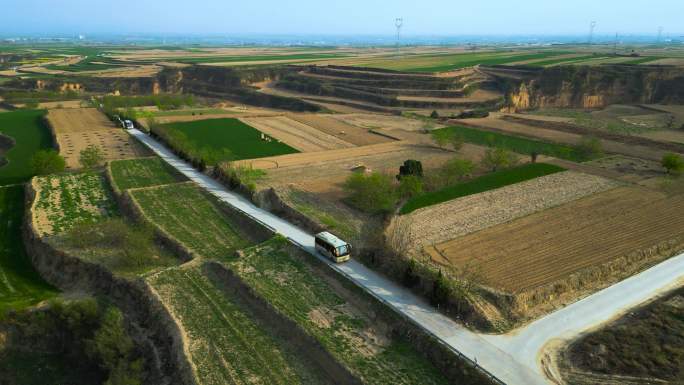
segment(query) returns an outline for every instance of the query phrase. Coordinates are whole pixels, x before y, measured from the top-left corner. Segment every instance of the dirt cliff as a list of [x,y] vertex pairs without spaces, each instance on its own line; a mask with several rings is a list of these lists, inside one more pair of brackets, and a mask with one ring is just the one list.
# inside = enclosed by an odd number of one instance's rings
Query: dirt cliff
[[515,68],[515,73],[505,68],[497,67],[481,67],[483,71],[495,77],[506,92],[506,104],[509,110],[523,110],[548,107],[567,108],[602,108],[611,104],[677,104],[684,103],[684,69],[675,67],[661,66],[605,65],[601,66],[559,66],[542,69],[524,68]]

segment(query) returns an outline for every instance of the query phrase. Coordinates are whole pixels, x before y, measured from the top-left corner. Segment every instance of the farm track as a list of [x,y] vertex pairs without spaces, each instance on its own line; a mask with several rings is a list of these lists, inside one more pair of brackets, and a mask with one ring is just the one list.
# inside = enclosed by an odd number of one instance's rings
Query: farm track
[[174,155],[162,145],[138,130],[131,130],[132,134],[182,173],[221,200],[270,227],[275,231],[286,236],[294,243],[395,310],[434,336],[455,352],[470,358],[476,357],[478,366],[510,385],[549,384],[539,361],[540,353],[547,342],[558,338],[567,339],[608,320],[625,311],[668,289],[684,275],[684,254],[672,258],[652,268],[538,320],[515,333],[499,336],[489,336],[473,333],[440,313],[424,301],[408,291],[353,260],[341,265],[334,265],[317,254],[313,245],[313,237],[290,223],[270,213],[256,207],[248,200],[227,190],[213,179],[197,171]]
[[[645,250],[665,242],[683,237],[684,219],[681,215],[684,210],[684,197],[668,197],[645,189],[633,188],[619,188],[536,214],[499,226],[494,227],[435,246],[439,253],[431,253],[436,259],[447,258],[449,264],[460,266],[470,263],[477,267],[488,285],[516,293],[554,282],[584,268],[600,265],[638,250]],[[508,245],[504,250],[500,245]]]

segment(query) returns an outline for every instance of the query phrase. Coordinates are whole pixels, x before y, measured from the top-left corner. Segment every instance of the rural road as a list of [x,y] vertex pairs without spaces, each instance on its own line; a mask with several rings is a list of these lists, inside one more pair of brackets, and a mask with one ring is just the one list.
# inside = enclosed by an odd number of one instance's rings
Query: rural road
[[620,283],[610,287],[508,334],[496,336],[475,333],[443,315],[422,299],[354,260],[338,265],[322,257],[315,251],[313,235],[278,217],[256,206],[246,198],[232,192],[210,177],[198,171],[175,155],[162,144],[141,131],[135,129],[127,131],[172,166],[222,201],[236,208],[279,233],[289,238],[303,249],[326,263],[333,269],[342,274],[420,326],[450,348],[473,361],[504,383],[511,385],[533,385],[551,383],[544,374],[538,360],[543,348],[548,342],[558,339],[571,338],[578,333],[600,324],[666,290],[681,281],[684,276],[684,253]]

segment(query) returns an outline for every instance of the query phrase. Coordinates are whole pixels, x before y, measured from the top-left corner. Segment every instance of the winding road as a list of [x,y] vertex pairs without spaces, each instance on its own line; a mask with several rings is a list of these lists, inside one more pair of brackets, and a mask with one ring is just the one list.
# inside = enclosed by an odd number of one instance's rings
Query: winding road
[[531,385],[552,383],[544,373],[540,360],[544,348],[548,343],[558,340],[569,339],[581,332],[610,320],[631,308],[683,282],[684,272],[684,253],[672,258],[650,269],[621,282],[505,335],[488,335],[475,333],[443,315],[421,298],[354,260],[338,265],[322,257],[314,250],[314,236],[283,219],[255,206],[252,202],[236,193],[232,192],[210,177],[198,171],[175,155],[162,144],[141,131],[134,129],[129,132],[169,164],[222,201],[232,206],[276,232],[285,236],[304,250],[325,262],[333,269],[343,275],[438,339],[443,344],[458,354],[465,357],[501,382],[512,385]]

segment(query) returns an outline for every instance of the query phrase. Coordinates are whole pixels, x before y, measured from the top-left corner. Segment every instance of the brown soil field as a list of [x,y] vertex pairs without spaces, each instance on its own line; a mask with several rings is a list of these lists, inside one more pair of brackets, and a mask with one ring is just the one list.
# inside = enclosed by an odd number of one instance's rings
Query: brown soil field
[[354,145],[339,138],[292,119],[285,116],[276,116],[274,117],[240,118],[244,123],[257,129],[265,134],[277,139],[302,152],[314,152],[355,147]]
[[[346,178],[355,167],[362,166],[374,171],[397,173],[400,165],[407,159],[416,159],[422,161],[425,169],[433,168],[439,166],[456,155],[456,153],[429,146],[419,145],[401,141],[380,144],[312,153],[302,153],[235,162],[236,164],[252,166],[253,168],[267,170],[267,175],[259,184],[271,185],[290,184],[295,183],[300,184],[308,181],[324,185],[331,185]],[[484,149],[478,146],[464,145],[458,156],[476,160],[482,156]]]
[[682,242],[684,235],[684,196],[680,195],[669,197],[664,194],[643,188],[623,187],[592,196],[440,244],[435,246],[430,255],[436,263],[446,266],[472,266],[477,272],[483,284],[510,293],[519,293],[562,280],[584,269],[596,267],[629,255],[657,253],[654,249],[667,242]]
[[150,152],[123,130],[117,127],[107,119],[105,115],[93,108],[80,108],[76,109],[57,109],[49,110],[47,117],[51,127],[54,131],[60,150],[60,154],[65,158],[68,169],[75,169],[80,168],[79,159],[80,151],[91,145],[96,145],[102,150],[105,160],[124,159],[151,155]]
[[619,182],[596,176],[570,171],[566,171],[485,192],[464,197],[417,210],[409,214],[395,217],[388,229],[388,234],[408,238],[409,251],[417,256],[421,254],[424,248],[430,253],[433,246],[453,239],[507,222],[600,192],[620,186]]
[[650,139],[662,141],[667,141],[676,143],[680,143],[684,144],[684,130],[663,130],[661,131],[655,131],[639,134],[639,136]]
[[471,95],[460,98],[444,98],[432,97],[410,96],[398,96],[397,98],[398,100],[409,101],[432,102],[451,103],[460,103],[483,102],[492,100],[497,99],[503,96],[500,92],[484,90],[475,90]]
[[81,108],[77,109],[52,110],[48,113],[47,117],[50,123],[53,127],[57,135],[61,134],[86,132],[102,130],[112,130],[117,128],[106,116],[94,108]]
[[417,131],[422,131],[426,129],[431,129],[444,127],[443,125],[428,123],[420,120],[391,115],[371,114],[366,113],[362,114],[345,114],[331,115],[331,117],[344,123],[351,124],[366,129],[379,129],[394,130]]
[[144,65],[146,66],[126,67],[120,68],[100,71],[96,71],[82,72],[85,74],[96,77],[107,78],[116,78],[139,77],[150,77],[154,76],[159,73],[162,69],[162,67],[154,65]]
[[344,122],[336,119],[332,116],[328,115],[314,114],[291,114],[290,118],[299,122],[315,128],[320,131],[336,137],[354,145],[361,146],[388,142],[393,140],[386,137],[372,133],[368,129],[364,129]]
[[[450,120],[455,124],[462,123],[468,125],[497,131],[522,136],[560,143],[575,145],[582,139],[582,135],[571,133],[550,128],[542,128],[527,124],[503,120],[496,115],[485,118],[476,119]],[[633,145],[610,140],[601,140],[604,150],[609,153],[613,153],[637,157],[645,159],[660,161],[662,157],[667,151],[661,150],[639,145]]]
[[70,101],[51,102],[47,102],[39,103],[39,108],[44,109],[53,109],[66,108],[71,109],[76,108],[80,108],[83,106],[80,104],[85,103],[81,100],[68,100]]

